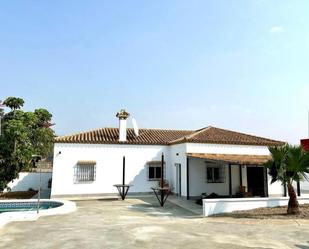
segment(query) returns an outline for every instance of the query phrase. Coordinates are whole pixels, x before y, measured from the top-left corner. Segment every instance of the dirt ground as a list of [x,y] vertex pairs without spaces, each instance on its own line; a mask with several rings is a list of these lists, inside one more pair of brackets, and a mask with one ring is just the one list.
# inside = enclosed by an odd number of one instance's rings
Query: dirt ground
[[229,213],[214,215],[214,217],[224,217],[241,218],[245,218],[266,219],[309,219],[309,204],[303,204],[305,205],[300,205],[300,209],[301,213],[298,215],[288,215],[287,212],[287,206],[276,207],[272,208],[259,208],[251,210],[241,211],[235,211],[231,213]]

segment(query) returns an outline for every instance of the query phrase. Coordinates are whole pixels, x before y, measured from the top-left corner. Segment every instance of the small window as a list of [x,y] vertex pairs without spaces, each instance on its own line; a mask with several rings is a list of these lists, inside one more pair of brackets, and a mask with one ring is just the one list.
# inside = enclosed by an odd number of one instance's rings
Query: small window
[[206,167],[206,175],[207,183],[224,183],[225,181],[225,169],[223,165],[217,164],[207,164]]
[[74,175],[74,181],[75,183],[86,182],[90,182],[95,181],[96,173],[95,164],[77,164],[75,168]]
[[161,178],[161,163],[157,162],[159,163],[148,163],[148,179],[149,181],[156,180],[160,180]]

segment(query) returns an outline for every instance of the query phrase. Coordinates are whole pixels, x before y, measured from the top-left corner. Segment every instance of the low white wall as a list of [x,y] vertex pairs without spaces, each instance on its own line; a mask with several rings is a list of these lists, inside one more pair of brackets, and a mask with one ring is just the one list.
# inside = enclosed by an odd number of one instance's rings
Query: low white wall
[[[204,216],[209,216],[214,214],[227,213],[235,211],[255,209],[255,208],[268,207],[284,206],[288,204],[289,197],[279,197],[275,198],[242,198],[220,199],[203,199],[203,212]],[[309,197],[298,197],[299,204],[309,203]]]
[[[18,177],[8,184],[8,186],[11,190],[12,191],[26,191],[30,188],[35,189],[33,190],[38,190],[40,175],[40,173],[36,172],[20,172]],[[48,182],[52,177],[52,173],[50,172],[42,172],[41,175],[41,189],[43,190],[47,190],[48,188]]]

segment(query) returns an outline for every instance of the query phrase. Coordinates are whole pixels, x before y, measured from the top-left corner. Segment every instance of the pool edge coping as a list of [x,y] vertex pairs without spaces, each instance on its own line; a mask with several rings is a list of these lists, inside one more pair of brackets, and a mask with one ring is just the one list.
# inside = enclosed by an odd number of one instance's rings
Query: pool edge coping
[[[61,215],[73,212],[77,209],[76,206],[75,202],[69,201],[70,200],[52,199],[42,199],[39,201],[44,202],[59,202],[64,204],[58,207],[47,209],[40,209],[38,214],[36,210],[34,211],[26,211],[12,212],[8,212],[0,213],[0,229],[10,222],[21,221],[34,221],[44,216],[59,215]],[[1,200],[0,203],[7,202],[30,202],[37,203],[37,200],[33,199],[20,199],[16,200]]]

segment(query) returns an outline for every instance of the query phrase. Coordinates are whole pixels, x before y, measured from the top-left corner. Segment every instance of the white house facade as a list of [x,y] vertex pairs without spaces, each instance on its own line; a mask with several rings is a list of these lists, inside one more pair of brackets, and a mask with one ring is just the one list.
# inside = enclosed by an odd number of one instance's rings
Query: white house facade
[[161,155],[164,154],[164,170],[163,174],[171,189],[174,193],[187,198],[194,198],[204,193],[208,195],[214,193],[219,196],[231,197],[236,196],[259,196],[263,197],[274,196],[283,196],[285,192],[284,187],[278,183],[271,184],[266,169],[261,165],[269,159],[268,146],[276,146],[284,144],[283,142],[236,132],[212,127],[207,127],[196,131],[182,130],[140,129],[138,135],[134,133],[134,129],[126,128],[126,120],[129,114],[122,110],[116,115],[120,120],[120,128],[104,128],[67,136],[57,137],[54,146],[54,155],[51,197],[62,197],[76,195],[96,195],[117,193],[117,189],[113,185],[122,182],[122,165],[124,156],[126,168],[125,182],[132,185],[128,193],[142,193],[151,192],[151,187],[157,186],[162,173],[160,165]]

